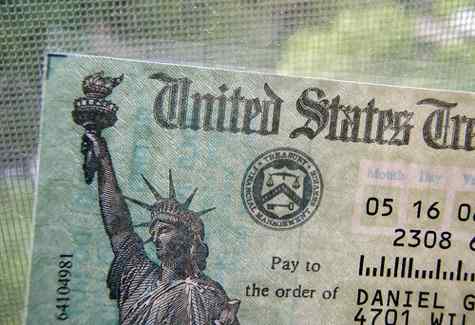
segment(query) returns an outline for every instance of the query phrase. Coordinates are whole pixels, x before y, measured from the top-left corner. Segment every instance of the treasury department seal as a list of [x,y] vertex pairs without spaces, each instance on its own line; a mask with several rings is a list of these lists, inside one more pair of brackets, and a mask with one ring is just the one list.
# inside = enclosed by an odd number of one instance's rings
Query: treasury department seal
[[277,148],[265,152],[258,156],[247,169],[242,184],[241,193],[244,206],[255,221],[265,226],[275,229],[287,229],[295,227],[307,221],[315,212],[320,202],[323,187],[321,174],[315,162],[306,154],[298,150],[290,148]]

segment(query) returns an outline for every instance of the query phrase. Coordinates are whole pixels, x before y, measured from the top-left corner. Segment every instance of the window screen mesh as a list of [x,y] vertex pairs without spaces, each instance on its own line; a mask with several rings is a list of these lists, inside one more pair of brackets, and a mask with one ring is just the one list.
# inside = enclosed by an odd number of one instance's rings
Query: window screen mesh
[[28,263],[28,249],[31,238],[31,216],[38,136],[41,68],[44,51],[63,51],[214,66],[226,66],[235,68],[401,85],[470,90],[475,89],[475,3],[471,0],[372,1],[324,0],[309,1],[301,0],[228,0],[224,1],[162,0],[83,1],[73,0],[0,0],[0,305],[0,324],[19,324],[21,319]]

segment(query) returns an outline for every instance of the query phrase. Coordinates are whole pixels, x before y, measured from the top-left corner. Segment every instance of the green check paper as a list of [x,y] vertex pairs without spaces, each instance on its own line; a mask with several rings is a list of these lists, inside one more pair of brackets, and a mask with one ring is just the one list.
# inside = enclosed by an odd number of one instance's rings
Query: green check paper
[[290,77],[78,55],[52,54],[48,58],[44,89],[39,172],[27,324],[200,325],[272,324],[277,325],[355,324],[360,325],[475,325],[475,94]]

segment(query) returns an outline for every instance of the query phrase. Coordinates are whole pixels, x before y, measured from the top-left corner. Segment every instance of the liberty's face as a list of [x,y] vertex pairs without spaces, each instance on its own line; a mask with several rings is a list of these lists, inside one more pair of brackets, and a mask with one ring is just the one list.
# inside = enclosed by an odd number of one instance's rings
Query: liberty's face
[[167,223],[160,221],[155,221],[150,227],[149,231],[156,248],[157,257],[161,260],[176,260],[184,257],[189,256],[192,240],[191,235],[184,226]]

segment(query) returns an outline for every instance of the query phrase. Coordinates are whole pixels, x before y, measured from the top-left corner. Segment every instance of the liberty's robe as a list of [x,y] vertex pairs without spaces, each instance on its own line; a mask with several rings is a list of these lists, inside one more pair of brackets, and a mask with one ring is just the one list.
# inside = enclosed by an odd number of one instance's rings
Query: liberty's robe
[[[118,299],[120,325],[194,325],[229,324],[216,322],[227,307],[226,305],[229,299],[220,284],[203,275],[198,277],[164,283],[160,280],[161,268],[146,256],[142,239],[135,232],[127,232],[115,239],[112,244],[115,257],[111,265],[107,282],[110,289],[110,299]],[[235,319],[230,325],[239,325],[239,320]]]

